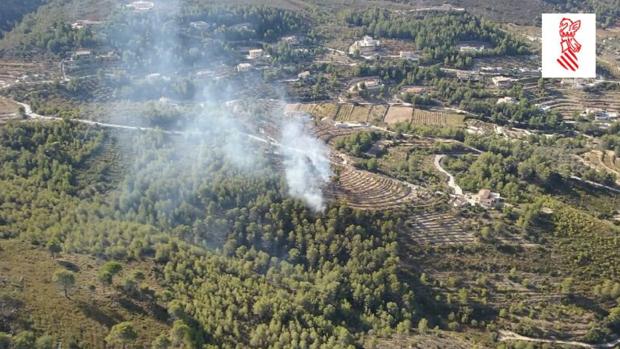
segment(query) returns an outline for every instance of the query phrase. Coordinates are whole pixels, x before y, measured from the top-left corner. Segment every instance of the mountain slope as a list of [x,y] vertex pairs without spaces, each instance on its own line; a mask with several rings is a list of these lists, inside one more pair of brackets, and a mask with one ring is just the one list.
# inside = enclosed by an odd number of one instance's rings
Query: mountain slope
[[44,3],[45,0],[4,0],[0,9],[0,38],[3,36],[4,32],[8,32],[21,20],[23,16],[35,10]]

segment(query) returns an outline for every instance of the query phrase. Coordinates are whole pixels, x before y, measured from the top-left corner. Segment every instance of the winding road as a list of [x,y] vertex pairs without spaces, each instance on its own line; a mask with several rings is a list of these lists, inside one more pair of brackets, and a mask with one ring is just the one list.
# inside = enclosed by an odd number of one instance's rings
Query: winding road
[[462,188],[456,184],[456,182],[454,176],[452,175],[441,166],[441,161],[446,155],[444,154],[440,154],[442,155],[435,155],[434,162],[435,167],[441,172],[448,176],[449,177],[448,186],[453,189],[454,193],[459,196],[463,196],[464,194]]

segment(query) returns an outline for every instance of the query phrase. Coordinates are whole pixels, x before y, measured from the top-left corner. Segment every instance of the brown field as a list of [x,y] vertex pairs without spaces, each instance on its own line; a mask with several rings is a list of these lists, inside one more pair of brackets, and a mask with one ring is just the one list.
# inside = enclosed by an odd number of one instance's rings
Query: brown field
[[385,115],[388,108],[386,105],[373,105],[368,117],[368,122],[376,125],[379,124],[383,124]]
[[451,113],[447,113],[439,111],[432,111],[419,109],[415,109],[413,113],[412,124],[416,125],[433,126],[441,126],[464,127],[464,117],[465,116]]
[[335,119],[337,114],[338,114],[340,106],[338,104],[332,103],[320,103],[322,104],[317,104],[313,111],[313,116],[319,120],[324,118]]
[[[97,271],[102,262],[88,256],[63,253],[59,259],[54,260],[46,250],[21,241],[11,240],[0,241],[0,269],[2,273],[0,280],[0,288],[5,295],[12,295],[20,301],[15,307],[7,306],[8,315],[12,311],[28,314],[34,328],[39,331],[50,334],[65,343],[75,340],[84,348],[105,348],[104,339],[112,325],[122,321],[132,321],[138,334],[135,347],[147,347],[156,336],[168,330],[166,309],[153,300],[128,298],[117,290],[123,277],[134,271],[141,270],[146,276],[144,283],[153,289],[159,291],[152,266],[147,262],[136,262],[125,265],[121,275],[115,278],[113,286],[104,285],[97,280]],[[55,270],[61,269],[67,264],[75,272],[76,282],[67,299],[52,279]]]
[[10,100],[4,97],[0,96],[0,123],[6,122],[7,120],[12,119],[17,117],[18,115],[19,106]]
[[407,123],[411,122],[413,111],[413,107],[395,106],[390,106],[390,107],[385,117],[385,123],[390,125],[403,122],[407,122]]
[[59,72],[57,65],[53,65],[46,63],[32,63],[8,61],[0,61],[0,88],[7,87],[19,80],[21,82],[25,81],[30,82],[48,80],[58,76]]
[[351,114],[350,121],[357,122],[367,122],[371,109],[372,111],[372,106],[355,106]]

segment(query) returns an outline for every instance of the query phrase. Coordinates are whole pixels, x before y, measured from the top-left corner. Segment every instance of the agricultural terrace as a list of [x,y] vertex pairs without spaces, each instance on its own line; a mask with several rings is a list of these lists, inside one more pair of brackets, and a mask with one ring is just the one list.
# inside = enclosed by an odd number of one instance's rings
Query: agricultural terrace
[[601,171],[609,173],[616,177],[616,183],[620,185],[620,161],[615,155],[614,151],[608,150],[604,151],[598,150],[592,150],[588,152],[583,154],[581,158],[585,164],[594,169],[598,171]]
[[337,103],[303,104],[299,103],[286,105],[285,112],[302,112],[310,114],[317,120],[328,119],[340,122],[361,123],[369,123],[375,125],[394,125],[398,123],[403,123],[422,126],[455,127],[465,127],[465,117],[459,114],[447,112],[439,110],[427,110],[401,105],[385,105],[379,104],[357,105],[349,103]]

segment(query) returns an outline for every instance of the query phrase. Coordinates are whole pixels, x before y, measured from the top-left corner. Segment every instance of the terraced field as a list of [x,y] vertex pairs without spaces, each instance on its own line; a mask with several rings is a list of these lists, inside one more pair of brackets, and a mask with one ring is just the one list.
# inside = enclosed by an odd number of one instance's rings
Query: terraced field
[[329,118],[330,119],[335,119],[335,118],[339,111],[340,107],[338,104],[332,103],[320,103],[322,104],[317,104],[312,113],[317,119]]
[[0,88],[7,87],[17,82],[31,82],[51,79],[55,74],[59,73],[59,69],[46,63],[31,63],[7,61],[0,61]]
[[340,104],[340,106],[337,114],[335,118],[335,120],[340,121],[351,121],[351,115],[355,107],[353,104]]
[[540,104],[541,106],[560,113],[565,119],[572,119],[575,114],[579,114],[588,109],[599,109],[606,110],[610,112],[620,112],[620,91],[616,90],[610,91],[605,91],[601,93],[589,93],[581,89],[575,89],[563,87],[557,89],[553,94],[540,98],[535,99],[534,102]]
[[475,237],[472,232],[466,231],[463,227],[463,221],[448,211],[440,211],[436,212],[422,212],[411,216],[406,225],[410,230],[411,238],[415,241],[420,244],[456,245],[461,244],[468,244],[476,241]]
[[336,118],[337,121],[350,122],[363,123],[367,122],[370,113],[373,107],[369,105],[359,106],[355,106],[347,104],[342,104],[340,107],[338,114]]
[[413,110],[412,125],[437,126],[464,127],[464,116],[456,114],[442,112],[440,111],[433,111],[418,109]]
[[597,170],[607,172],[612,174],[616,176],[616,183],[620,184],[620,159],[618,159],[613,151],[608,151],[593,150],[582,155],[583,161],[589,166]]
[[353,208],[368,210],[383,210],[403,208],[406,205],[413,202],[418,198],[414,188],[405,185],[400,182],[389,177],[365,171],[355,169],[345,165],[341,169],[338,179],[327,188],[326,195],[329,199],[346,201],[349,206]]

